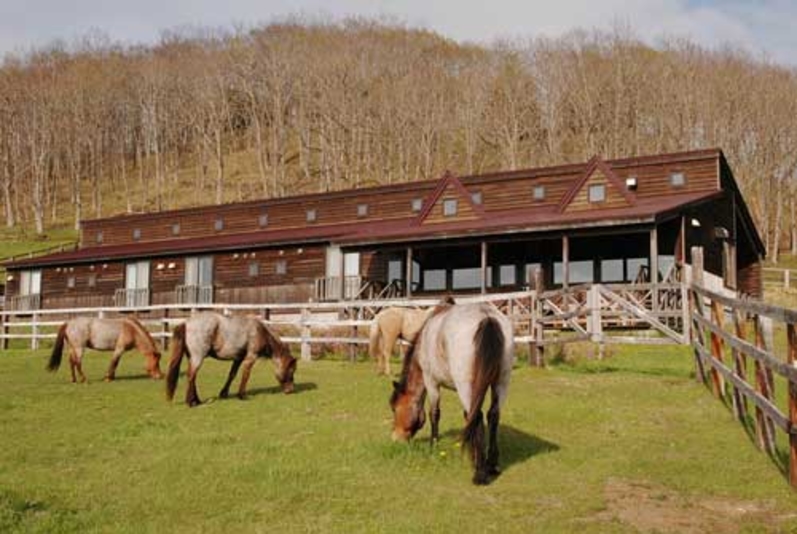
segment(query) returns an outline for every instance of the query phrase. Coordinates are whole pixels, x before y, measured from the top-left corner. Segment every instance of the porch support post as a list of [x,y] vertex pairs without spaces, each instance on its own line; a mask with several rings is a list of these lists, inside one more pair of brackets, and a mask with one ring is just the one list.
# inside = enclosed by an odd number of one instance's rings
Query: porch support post
[[407,298],[412,298],[412,282],[413,260],[413,250],[411,246],[408,246],[406,251],[405,270],[405,285],[406,289],[405,293]]
[[481,293],[485,295],[487,288],[487,262],[488,246],[486,241],[482,241],[481,244]]
[[567,289],[569,286],[569,237],[566,235],[562,235],[562,264],[563,288]]
[[691,281],[688,279],[686,265],[688,264],[686,254],[687,249],[686,238],[687,234],[686,229],[686,217],[682,215],[680,230],[680,245],[679,250],[675,253],[680,255],[681,264],[680,269],[681,298],[682,314],[682,324],[683,344],[688,345],[691,343],[691,321],[689,303],[689,285]]
[[658,310],[658,277],[659,273],[658,250],[658,237],[657,226],[654,225],[650,232],[650,265],[649,269],[651,286],[651,293],[652,297],[651,301],[652,305],[652,310],[655,314]]
[[339,296],[341,301],[344,301],[346,298],[346,288],[345,265],[345,254],[342,248],[340,250],[339,269],[340,267],[340,289]]

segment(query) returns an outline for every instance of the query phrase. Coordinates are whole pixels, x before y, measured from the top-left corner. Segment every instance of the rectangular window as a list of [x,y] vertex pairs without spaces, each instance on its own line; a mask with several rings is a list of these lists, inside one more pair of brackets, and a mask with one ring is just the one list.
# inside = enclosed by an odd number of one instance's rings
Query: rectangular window
[[428,291],[441,290],[446,289],[446,269],[437,269],[435,270],[423,270],[423,289]]
[[483,201],[482,191],[478,191],[471,194],[471,197],[473,204],[477,205],[481,205]]
[[141,237],[141,229],[137,228],[135,228],[134,230],[133,228],[132,236],[133,240],[139,240]]
[[422,209],[423,203],[422,199],[418,198],[411,200],[411,208],[413,212],[420,212]]
[[360,217],[364,217],[368,215],[368,204],[359,204],[357,207],[357,216]]
[[595,203],[604,202],[606,198],[606,191],[605,184],[594,184],[589,186],[588,193],[588,202]]
[[481,287],[481,268],[475,267],[477,268],[462,268],[453,270],[452,283],[452,289],[456,290],[465,289],[475,289]]
[[395,280],[403,280],[405,275],[403,267],[403,260],[388,260],[388,283],[389,283]]
[[95,273],[91,273],[88,277],[87,282],[87,286],[90,288],[95,288],[97,284],[97,276]]
[[211,286],[213,283],[213,256],[199,256],[197,257],[186,257],[185,263],[184,285],[189,286]]
[[269,221],[268,218],[268,214],[261,214],[258,219],[258,223],[259,227],[263,228],[268,226]]
[[457,199],[445,199],[443,202],[443,212],[444,216],[455,216],[457,213]]
[[306,221],[309,222],[315,222],[317,219],[317,213],[316,209],[310,209],[306,211]]
[[125,269],[125,288],[129,290],[148,289],[149,285],[150,265],[148,261],[135,262],[127,263]]
[[535,280],[535,274],[538,269],[541,269],[541,263],[529,263],[525,265],[525,283],[532,287],[534,286]]
[[66,285],[68,289],[74,289],[76,281],[75,276],[70,276],[68,277],[67,278]]
[[96,243],[100,244],[103,243],[104,237],[104,235],[102,231],[98,231],[96,235]]
[[41,293],[41,270],[26,270],[20,272],[20,280],[19,295],[32,295]]
[[516,269],[515,265],[501,265],[499,269],[499,283],[501,286],[516,285]]
[[601,260],[600,265],[600,278],[601,282],[624,282],[624,259],[609,259],[607,260]]
[[224,220],[221,218],[219,218],[215,220],[214,224],[214,228],[216,231],[220,231],[224,229]]
[[670,175],[670,182],[673,187],[683,187],[685,184],[685,174],[682,172],[675,172]]
[[533,199],[537,201],[544,200],[545,196],[545,186],[541,185],[538,185],[533,187]]
[[344,253],[344,276],[356,276],[360,274],[360,252],[356,252],[352,253]]
[[287,273],[287,261],[285,260],[278,260],[275,264],[275,273],[278,275],[286,275]]
[[257,277],[259,274],[259,264],[256,262],[251,262],[248,266],[248,275],[251,277]]
[[632,282],[640,278],[644,278],[649,281],[649,277],[647,272],[648,262],[648,258],[628,258],[626,261],[626,271],[627,281]]
[[180,223],[174,223],[171,228],[172,234],[173,235],[179,235],[181,230],[181,227]]
[[571,261],[569,264],[569,282],[574,284],[585,283],[590,283],[594,281],[593,260],[583,260],[581,261]]

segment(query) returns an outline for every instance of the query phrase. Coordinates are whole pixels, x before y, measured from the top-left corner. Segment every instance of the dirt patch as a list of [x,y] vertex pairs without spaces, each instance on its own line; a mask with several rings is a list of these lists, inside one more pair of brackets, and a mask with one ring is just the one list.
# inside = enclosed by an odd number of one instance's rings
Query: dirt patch
[[688,497],[669,489],[641,482],[612,479],[607,482],[605,489],[606,509],[597,515],[598,521],[615,521],[631,527],[642,533],[670,533],[699,534],[707,532],[714,534],[730,534],[737,533],[745,526],[755,525],[768,531],[779,531],[787,519],[794,519],[793,515],[778,515],[773,503],[766,502],[742,501],[717,497]]

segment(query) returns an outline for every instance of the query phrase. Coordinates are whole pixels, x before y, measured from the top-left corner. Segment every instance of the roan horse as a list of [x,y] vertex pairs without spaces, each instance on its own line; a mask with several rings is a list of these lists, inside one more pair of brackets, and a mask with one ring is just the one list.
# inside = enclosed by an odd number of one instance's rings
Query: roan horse
[[377,372],[386,375],[390,375],[390,360],[394,345],[399,338],[410,343],[415,338],[425,322],[436,308],[432,307],[427,310],[398,307],[390,307],[381,311],[376,315],[370,328],[369,345],[369,354],[377,361]]
[[[513,333],[510,321],[491,304],[478,303],[438,307],[424,326],[405,358],[400,382],[394,382],[394,391],[390,400],[394,415],[393,439],[406,441],[417,433],[425,423],[424,402],[428,393],[430,403],[431,437],[433,445],[438,438],[440,386],[455,389],[465,412],[466,424],[463,433],[463,443],[470,452],[475,471],[473,478],[474,484],[487,484],[491,478],[499,474],[497,434],[501,407],[507,395],[511,371],[514,362]],[[487,415],[490,435],[486,458],[484,452],[484,428],[482,407],[489,387],[491,391],[491,405]]]
[[154,380],[162,378],[159,364],[161,356],[152,337],[139,321],[133,318],[110,319],[79,317],[68,321],[60,326],[47,368],[50,371],[56,371],[60,366],[65,343],[69,345],[72,382],[77,382],[76,371],[79,375],[81,383],[87,381],[82,369],[83,352],[87,348],[103,351],[114,351],[105,378],[106,382],[114,380],[117,367],[123,353],[135,347],[147,358],[147,371]]
[[176,327],[173,333],[172,353],[167,376],[167,399],[172,401],[177,385],[181,360],[186,354],[189,358],[188,377],[189,382],[186,394],[186,403],[192,407],[201,403],[196,386],[196,376],[206,355],[221,360],[231,360],[232,364],[227,380],[219,394],[220,398],[228,398],[230,386],[242,364],[244,368],[237,397],[244,399],[251,370],[258,357],[272,358],[275,370],[275,375],[284,393],[291,393],[294,388],[293,378],[296,367],[296,360],[291,355],[288,347],[274,334],[269,331],[258,318],[238,316],[230,317],[214,313],[200,313],[190,318],[184,323]]

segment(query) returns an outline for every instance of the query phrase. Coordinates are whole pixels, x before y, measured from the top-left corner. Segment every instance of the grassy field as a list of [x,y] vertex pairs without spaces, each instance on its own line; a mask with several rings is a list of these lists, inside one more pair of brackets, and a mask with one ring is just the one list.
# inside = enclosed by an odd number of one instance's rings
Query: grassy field
[[[12,351],[0,354],[0,451],[0,532],[217,532],[221,531],[344,532],[738,532],[782,531],[797,528],[797,499],[774,462],[758,451],[727,409],[692,378],[690,357],[683,349],[637,348],[632,352],[619,348],[604,362],[578,361],[541,370],[517,367],[503,417],[500,438],[504,473],[488,488],[471,486],[469,467],[457,447],[462,414],[452,393],[443,396],[442,441],[433,451],[428,444],[428,427],[412,445],[390,443],[389,382],[374,375],[371,364],[324,360],[299,365],[296,395],[278,394],[268,361],[258,363],[251,383],[252,395],[248,401],[214,399],[228,367],[210,360],[200,374],[199,392],[208,403],[195,409],[164,401],[163,384],[143,377],[143,358],[134,353],[123,358],[117,383],[100,382],[108,355],[93,353],[85,359],[89,385],[69,384],[66,367],[51,375],[44,371],[46,352]],[[183,398],[184,377],[177,392]]]

